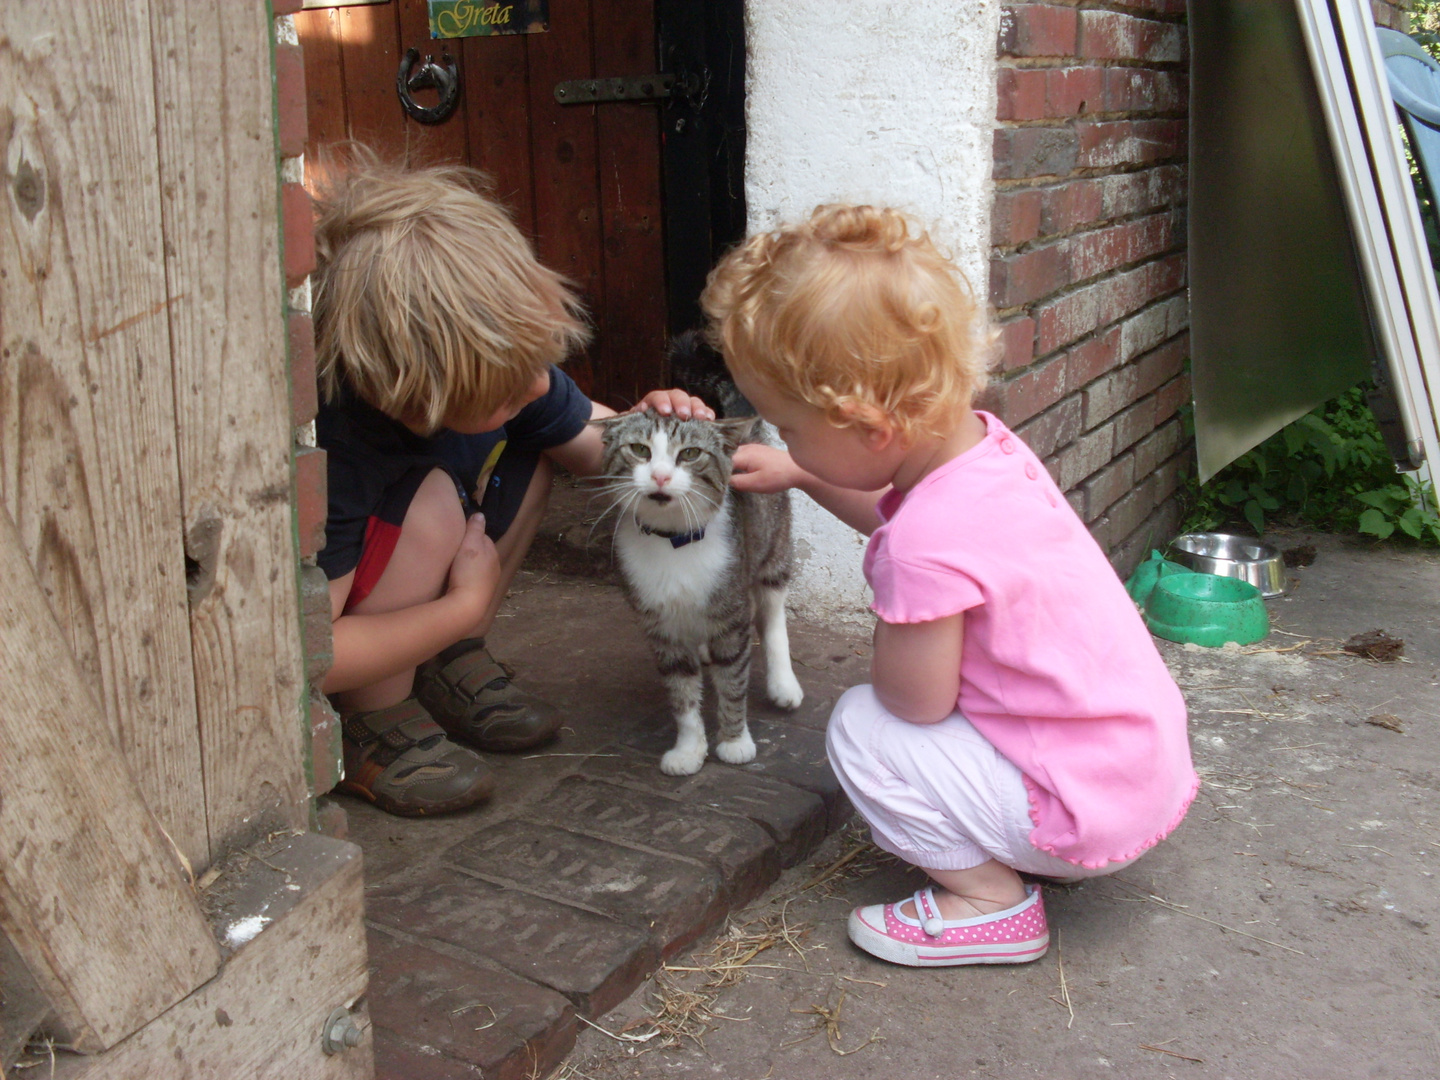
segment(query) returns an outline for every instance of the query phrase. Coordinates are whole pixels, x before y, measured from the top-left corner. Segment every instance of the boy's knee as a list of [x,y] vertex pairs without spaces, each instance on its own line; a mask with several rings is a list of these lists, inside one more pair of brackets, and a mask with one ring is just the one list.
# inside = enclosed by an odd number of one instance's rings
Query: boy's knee
[[436,469],[430,472],[416,492],[407,511],[402,528],[402,536],[408,552],[415,558],[448,566],[458,550],[465,534],[466,520],[454,482],[446,470]]

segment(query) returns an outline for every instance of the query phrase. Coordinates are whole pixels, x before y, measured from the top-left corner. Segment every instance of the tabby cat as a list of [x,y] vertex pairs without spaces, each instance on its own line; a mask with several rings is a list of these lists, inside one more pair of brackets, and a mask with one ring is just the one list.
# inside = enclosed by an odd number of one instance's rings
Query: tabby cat
[[766,659],[768,698],[787,710],[799,706],[804,695],[791,666],[785,610],[786,589],[791,570],[790,507],[787,493],[757,495],[730,489],[731,455],[741,442],[754,441],[755,419],[687,421],[646,411],[603,420],[607,488],[618,516],[614,541],[628,599],[639,614],[665,684],[678,728],[677,743],[660,760],[661,771],[675,776],[696,773],[706,760],[707,740],[701,712],[704,674],[708,669],[718,700],[716,757],[739,765],[754,760],[756,749],[747,727],[746,708],[753,624],[760,631]]

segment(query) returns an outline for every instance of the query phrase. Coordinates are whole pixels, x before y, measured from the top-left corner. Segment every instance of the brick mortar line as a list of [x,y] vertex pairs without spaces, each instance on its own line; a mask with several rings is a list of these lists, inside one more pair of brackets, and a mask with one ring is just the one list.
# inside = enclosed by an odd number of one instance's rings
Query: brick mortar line
[[1012,318],[1017,313],[1061,298],[1081,288],[1099,283],[1106,279],[1118,276],[1151,263],[1188,250],[1188,243],[1182,242],[1154,253],[1142,257],[1107,269],[1082,280],[1067,282],[1058,290],[1044,294],[1024,303],[996,310],[997,319],[1002,311]]
[[1059,9],[1066,8],[1077,11],[1102,11],[1125,15],[1151,22],[1184,25],[1186,21],[1186,14],[1163,14],[1134,5],[1108,4],[1094,0],[1027,0],[1020,2],[1005,3],[1002,7],[1002,12],[1007,11],[1019,6],[1033,6]]
[[[1043,184],[1056,184],[1075,179],[1087,179],[1126,174],[1122,170],[1096,166],[1088,166],[1068,174],[1039,174],[1030,177],[1016,178],[992,179],[992,183],[999,184],[1014,180],[1024,180],[1037,181]],[[1186,163],[1190,160],[1187,156],[1158,159],[1140,166],[1130,171],[1140,171],[1147,168]]]
[[[1038,366],[1078,350],[1122,323],[1143,313],[1159,303],[1170,300],[1186,290],[1182,289],[1166,295],[1115,321],[1098,328],[1081,338],[1032,361],[1026,365],[1012,369],[992,381],[992,385],[1002,385],[1035,370]],[[1191,331],[1188,323],[1185,328],[1159,342],[1123,363],[1119,364],[1091,380],[1068,391],[1055,401],[1040,410],[1036,417],[1073,396],[1107,375],[1131,366],[1144,357],[1172,343]],[[1125,408],[1130,408],[1155,395],[1157,388],[1129,403]],[[1119,414],[1114,414],[1090,428],[1081,428],[1081,434],[1095,430]],[[1031,416],[1025,423],[1036,418]],[[1073,441],[1062,446],[1073,445]],[[1170,379],[1160,385],[1167,385]]]
[[[1005,257],[1017,254],[1025,254],[1063,241],[1151,218],[1168,215],[1173,217],[1182,204],[1168,204],[1151,209],[1081,224],[1070,231],[1042,234],[1032,239],[1013,245],[991,244],[992,261],[996,256]],[[1172,248],[1156,254],[1169,254]],[[1136,261],[1143,262],[1155,255]],[[1188,248],[1187,243],[1180,250]]]
[[995,120],[997,130],[1015,130],[1045,128],[1059,130],[1077,123],[1087,123],[1091,124],[1159,121],[1188,121],[1189,111],[1133,111],[1089,112],[1067,116],[1045,117],[1027,120]]
[[1029,70],[1061,70],[1069,68],[1092,68],[1098,70],[1118,69],[1129,70],[1145,70],[1168,74],[1189,74],[1188,58],[1174,61],[1162,61],[1125,57],[1107,58],[1083,57],[1073,54],[1054,56],[1025,56],[1014,54],[996,54],[998,69]]
[[[1052,0],[1007,0],[1002,7],[1009,9],[1018,6],[1040,6],[1056,8],[1068,8],[1076,10],[1104,10],[1122,14],[1133,14],[1137,11],[1144,11],[1148,14],[1135,16],[1150,18],[1153,10],[1134,3],[1125,4],[1120,0]],[[1172,22],[1183,21],[1185,15],[1177,14],[1172,16],[1153,15],[1153,21],[1167,21]]]
[[[1060,290],[1020,305],[994,310],[994,320],[999,321],[1027,314],[1031,308],[1064,298],[1087,286],[1092,285],[1153,262],[1157,262],[1188,250],[1188,247],[1178,247],[1107,271],[1080,282],[1070,283]],[[1095,332],[1116,324],[1134,316],[1160,300],[1167,299],[1187,291],[1189,285],[1182,285],[1178,289],[1153,297],[1143,306],[1117,320],[1097,328]],[[1036,358],[1032,363],[1038,363],[1043,359],[1073,349],[1081,339],[1077,339],[1050,353]]]
[[1162,168],[1179,167],[1186,170],[1186,178],[1188,182],[1188,156],[1183,159],[1171,159],[1158,163],[1137,163],[1126,166],[1105,167],[1087,166],[1057,180],[1047,178],[1050,174],[1031,177],[1020,177],[992,179],[992,183],[997,193],[1007,193],[1011,191],[1043,187],[1049,185],[1056,186],[1076,180],[1103,179],[1114,176],[1127,176]]
[[[1146,477],[1154,475],[1167,466],[1186,456],[1191,451],[1188,446],[1182,445],[1167,457],[1162,460],[1151,470],[1142,475]],[[1133,446],[1127,449],[1127,453],[1133,453]],[[1165,423],[1169,423],[1171,418],[1167,418]],[[1159,431],[1159,426],[1154,430]]]

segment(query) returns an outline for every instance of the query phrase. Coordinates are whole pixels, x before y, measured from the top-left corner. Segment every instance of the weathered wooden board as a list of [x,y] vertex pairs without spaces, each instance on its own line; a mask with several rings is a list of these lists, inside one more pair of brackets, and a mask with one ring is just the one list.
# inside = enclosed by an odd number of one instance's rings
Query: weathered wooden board
[[343,141],[348,137],[338,8],[303,10],[292,17],[303,50],[307,104],[307,144],[306,165],[307,179],[313,180],[325,168],[316,151]]
[[396,92],[396,79],[403,50],[399,49],[395,7],[388,3],[383,5],[342,7],[337,12],[344,75],[349,137],[380,150],[388,157],[402,157],[407,145],[406,118]]
[[[646,103],[616,103],[595,109],[605,291],[597,315],[596,369],[606,373],[608,394],[618,404],[633,404],[647,392],[665,385],[667,336],[660,153],[659,107]],[[651,0],[633,0],[604,12],[605,30],[595,35],[595,74],[640,73],[655,70],[655,12]]]
[[0,508],[0,786],[0,921],[77,1048],[103,1050],[142,1026],[214,975],[220,963],[219,950],[169,843],[147,808],[39,587],[9,515]]
[[322,1027],[333,1008],[353,1006],[365,991],[368,976],[362,912],[363,892],[360,849],[353,844],[312,834],[295,837],[285,848],[248,863],[236,883],[219,882],[232,899],[221,913],[219,930],[254,919],[266,925],[231,956],[218,977],[142,1030],[104,1054],[89,1059],[65,1057],[53,1072],[56,1080],[368,1080],[374,1072],[368,1017],[363,1008],[354,1017],[363,1034],[359,1045],[328,1057],[321,1048]]
[[[583,0],[550,0],[550,32],[528,36],[530,117],[538,250],[541,260],[573,281],[597,321],[606,310],[601,210],[597,176],[598,161],[596,105],[560,106],[553,96],[558,82],[595,76],[590,5]],[[596,395],[598,344],[567,362],[566,370],[587,393]],[[603,324],[596,327],[603,336]]]
[[514,212],[518,224],[529,237],[537,234],[529,127],[527,35],[504,35],[500,36],[467,38],[453,44],[461,47],[464,59],[465,88],[461,106],[467,112],[470,164],[487,172],[495,181],[495,197]]
[[[0,205],[0,497],[19,531],[26,555],[79,664],[76,676],[89,686],[160,823],[194,864],[209,860],[192,668],[175,432],[175,397],[165,310],[195,303],[198,297],[167,291],[155,146],[155,63],[146,3],[87,4],[83,19],[57,17],[55,5],[37,0],[8,0],[0,6],[0,141],[5,187]],[[28,663],[25,651],[12,661],[55,684],[55,675]]]
[[270,17],[264,0],[151,0],[151,32],[159,62],[154,71],[165,266],[170,294],[186,298],[168,309],[174,375],[179,478],[189,571],[191,649],[204,771],[204,798],[212,850],[218,853],[276,828],[304,829],[308,822],[303,702],[307,695],[299,630],[297,566],[290,500],[291,419],[280,242]]

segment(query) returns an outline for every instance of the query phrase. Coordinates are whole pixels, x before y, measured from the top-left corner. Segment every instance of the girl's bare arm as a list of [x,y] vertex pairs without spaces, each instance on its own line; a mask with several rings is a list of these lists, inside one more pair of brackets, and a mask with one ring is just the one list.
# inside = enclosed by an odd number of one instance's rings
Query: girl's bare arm
[[787,451],[762,444],[744,444],[736,450],[731,484],[736,490],[769,493],[795,488],[801,490],[844,523],[867,536],[881,524],[875,507],[885,490],[869,492],[841,488],[824,482],[796,465]]
[[963,613],[930,622],[907,624],[894,624],[877,620],[874,636],[874,654],[872,662],[872,680],[877,697],[887,710],[897,717],[913,723],[928,724],[942,720],[956,710],[960,680],[960,663],[963,645]]

